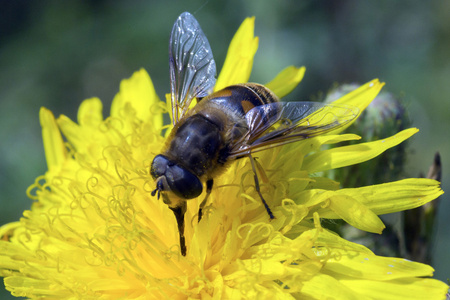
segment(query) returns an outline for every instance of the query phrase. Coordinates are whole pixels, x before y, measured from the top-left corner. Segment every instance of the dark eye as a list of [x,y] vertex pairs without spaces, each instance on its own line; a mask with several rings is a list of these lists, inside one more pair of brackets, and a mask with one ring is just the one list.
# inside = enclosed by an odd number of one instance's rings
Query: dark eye
[[167,166],[168,166],[170,162],[165,156],[161,155],[157,155],[154,159],[151,166],[150,173],[154,179],[159,178],[157,177],[163,176],[166,172]]
[[178,196],[187,199],[191,199],[196,197],[200,195],[203,187],[201,182],[198,177],[193,174],[189,171],[183,168],[178,165],[173,165],[168,167],[165,173],[170,190]]

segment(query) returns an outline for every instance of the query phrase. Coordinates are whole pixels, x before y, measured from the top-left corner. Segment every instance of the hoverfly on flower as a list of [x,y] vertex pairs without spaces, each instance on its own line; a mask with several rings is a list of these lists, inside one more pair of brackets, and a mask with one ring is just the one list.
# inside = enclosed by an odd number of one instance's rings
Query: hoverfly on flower
[[[172,116],[173,128],[161,154],[157,155],[152,162],[150,173],[156,181],[156,188],[151,194],[161,196],[176,216],[180,238],[181,254],[186,255],[184,232],[184,218],[187,200],[198,197],[203,192],[203,184],[206,183],[206,197],[199,206],[198,221],[202,216],[202,211],[212,190],[214,179],[234,160],[246,157],[250,159],[253,171],[256,190],[270,218],[275,218],[260,190],[258,178],[252,153],[324,134],[343,126],[352,121],[357,116],[359,111],[356,107],[331,105],[314,102],[280,102],[277,96],[264,85],[253,83],[245,83],[228,86],[221,90],[211,93],[215,83],[216,66],[209,43],[198,22],[189,12],[180,14],[174,25],[170,36],[169,53]],[[189,109],[194,97],[198,102],[194,107]]]

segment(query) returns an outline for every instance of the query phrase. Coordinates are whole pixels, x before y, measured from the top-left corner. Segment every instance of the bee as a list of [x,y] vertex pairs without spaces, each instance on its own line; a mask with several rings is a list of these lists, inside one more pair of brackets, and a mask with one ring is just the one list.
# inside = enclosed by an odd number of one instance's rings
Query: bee
[[[202,219],[202,211],[212,190],[214,179],[235,160],[249,157],[254,175],[255,188],[271,220],[275,218],[269,206],[261,193],[253,155],[257,152],[327,133],[352,121],[358,114],[357,108],[336,106],[312,102],[280,102],[277,96],[265,86],[254,83],[245,83],[229,86],[219,91],[211,93],[215,84],[216,66],[209,43],[198,22],[190,13],[184,12],[177,19],[171,32],[169,47],[169,58],[173,128],[161,153],[154,158],[149,172],[156,182],[156,188],[151,192],[152,196],[162,197],[164,201],[174,213],[178,226],[181,255],[186,256],[186,247],[184,233],[184,217],[186,210],[186,201],[198,197],[206,184],[206,196],[199,206],[198,221]],[[189,109],[191,102],[195,97],[198,101],[194,107]]]

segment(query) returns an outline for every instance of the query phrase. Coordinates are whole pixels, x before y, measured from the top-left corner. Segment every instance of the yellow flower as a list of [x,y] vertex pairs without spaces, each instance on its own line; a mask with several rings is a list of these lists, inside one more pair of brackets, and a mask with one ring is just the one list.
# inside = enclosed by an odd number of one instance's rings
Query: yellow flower
[[[164,143],[162,114],[167,106],[158,99],[149,76],[143,69],[121,84],[119,93],[114,99],[109,117],[103,121],[101,101],[95,98],[85,100],[78,110],[78,124],[63,116],[55,119],[50,111],[42,107],[40,114],[48,171],[29,188],[28,194],[35,202],[20,221],[4,225],[0,230],[0,273],[4,278],[6,287],[13,295],[39,299],[286,299],[379,299],[383,298],[432,299],[445,298],[447,284],[426,277],[432,276],[434,270],[429,266],[399,258],[379,257],[363,246],[345,240],[320,226],[320,218],[341,219],[360,229],[380,233],[384,227],[377,215],[413,208],[428,202],[442,194],[438,182],[426,179],[411,179],[360,188],[340,189],[338,183],[320,176],[320,172],[366,161],[409,138],[418,130],[412,128],[380,141],[333,148],[321,151],[321,146],[359,138],[355,135],[333,133],[262,152],[257,156],[263,192],[277,219],[270,221],[255,191],[250,163],[245,159],[238,160],[217,179],[201,222],[196,222],[200,197],[189,201],[186,216],[186,232],[187,256],[180,255],[176,220],[167,205],[150,195],[155,183],[149,174],[149,165]],[[248,80],[257,43],[253,33],[254,20],[250,18],[245,20],[232,42],[224,67],[217,81],[217,88]],[[304,68],[287,67],[268,85],[279,97],[289,93],[303,77]],[[362,111],[378,93],[383,85],[375,79],[337,102],[355,105]]]

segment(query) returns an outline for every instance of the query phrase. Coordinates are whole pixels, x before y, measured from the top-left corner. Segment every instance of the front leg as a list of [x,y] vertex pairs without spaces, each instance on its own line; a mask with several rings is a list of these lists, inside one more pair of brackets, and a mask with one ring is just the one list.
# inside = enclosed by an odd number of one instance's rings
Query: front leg
[[186,245],[184,233],[185,223],[184,218],[187,208],[186,201],[181,201],[178,206],[174,207],[169,207],[173,212],[175,216],[177,222],[179,234],[180,250],[182,255],[186,257]]

